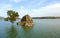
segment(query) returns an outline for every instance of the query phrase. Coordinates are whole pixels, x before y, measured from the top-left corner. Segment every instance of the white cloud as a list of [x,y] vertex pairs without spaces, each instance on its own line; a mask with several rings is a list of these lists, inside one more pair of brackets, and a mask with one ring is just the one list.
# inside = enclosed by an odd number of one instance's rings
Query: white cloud
[[19,9],[18,7],[18,10],[17,10],[20,16],[21,17],[22,17],[27,14],[29,13],[29,12],[28,8],[23,7],[22,5]]
[[32,17],[36,17],[45,16],[60,16],[60,3],[58,3],[56,4],[48,5],[44,7],[37,9],[30,9],[29,11],[29,9],[22,6],[20,8],[19,7],[17,11],[19,12],[20,17],[22,17],[27,14],[28,14]]
[[43,3],[49,1],[47,0],[38,0],[40,1],[36,4],[39,5],[43,5]]
[[29,1],[28,6],[33,6],[31,7],[40,6],[45,5],[43,4],[49,0],[31,0],[33,1]]
[[11,4],[0,4],[0,8],[1,6],[0,11],[0,16],[4,16],[5,15],[6,17],[6,11],[10,9],[12,9],[18,12],[20,16],[21,17],[27,14],[28,14],[33,17],[34,17],[38,16],[36,17],[44,16],[60,16],[60,3],[56,3],[56,4],[47,5],[47,6],[37,9],[30,9],[26,8],[23,6],[22,6],[19,8],[15,10],[16,9],[13,9]]
[[10,0],[8,1],[17,3],[23,1],[27,1],[25,0]]
[[37,9],[32,9],[31,11],[33,12],[29,14],[34,17],[37,16],[37,17],[44,16],[60,16],[60,3],[55,4],[50,5]]
[[13,6],[10,4],[0,4],[0,16],[2,16],[6,17],[6,14],[7,10],[13,9],[11,7]]

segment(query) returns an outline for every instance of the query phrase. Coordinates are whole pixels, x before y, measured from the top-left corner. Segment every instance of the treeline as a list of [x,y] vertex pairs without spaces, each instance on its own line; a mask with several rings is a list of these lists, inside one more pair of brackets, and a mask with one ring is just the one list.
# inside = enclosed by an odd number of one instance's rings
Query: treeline
[[60,19],[60,17],[31,17],[34,19]]

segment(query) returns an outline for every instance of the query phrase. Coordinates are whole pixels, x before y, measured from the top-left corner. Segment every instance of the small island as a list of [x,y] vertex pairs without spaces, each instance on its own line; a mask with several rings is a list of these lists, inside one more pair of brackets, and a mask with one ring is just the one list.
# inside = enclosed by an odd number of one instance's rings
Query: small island
[[34,24],[33,20],[32,19],[29,15],[25,15],[25,17],[24,15],[20,22],[16,23],[19,25],[28,26],[33,26]]

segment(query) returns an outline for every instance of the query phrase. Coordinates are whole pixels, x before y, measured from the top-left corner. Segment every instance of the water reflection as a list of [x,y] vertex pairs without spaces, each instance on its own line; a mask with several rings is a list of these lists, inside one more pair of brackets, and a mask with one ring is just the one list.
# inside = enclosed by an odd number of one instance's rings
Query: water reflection
[[27,26],[22,26],[23,30],[26,32],[30,31],[30,29],[31,31],[34,26],[29,27]]
[[19,34],[17,28],[16,30],[16,26],[15,28],[13,24],[10,28],[6,29],[7,33],[7,37],[5,38],[17,38]]
[[32,38],[33,36],[33,25],[32,27],[20,26],[21,27],[20,32],[21,37],[20,35],[20,37],[23,38]]
[[[5,28],[5,31],[4,34],[3,34],[4,36],[0,38],[26,38],[26,37],[32,37],[31,33],[32,34],[32,28],[33,28],[33,26],[31,27],[20,26],[19,28],[18,26],[16,27],[15,25],[11,25],[10,27],[7,28]],[[18,27],[18,28],[17,27]],[[20,28],[21,27],[21,28]]]

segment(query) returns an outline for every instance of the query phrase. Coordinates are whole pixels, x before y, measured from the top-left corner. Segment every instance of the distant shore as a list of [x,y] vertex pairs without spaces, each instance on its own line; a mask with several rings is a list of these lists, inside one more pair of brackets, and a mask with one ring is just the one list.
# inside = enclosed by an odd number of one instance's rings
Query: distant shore
[[60,17],[32,17],[32,19],[60,19]]
[[[60,17],[32,17],[32,19],[60,19]],[[20,19],[22,18],[18,18],[16,19]]]
[[[60,17],[32,17],[32,19],[60,19]],[[0,19],[4,19],[4,17],[0,17]],[[16,19],[20,19],[22,18],[18,18]]]

